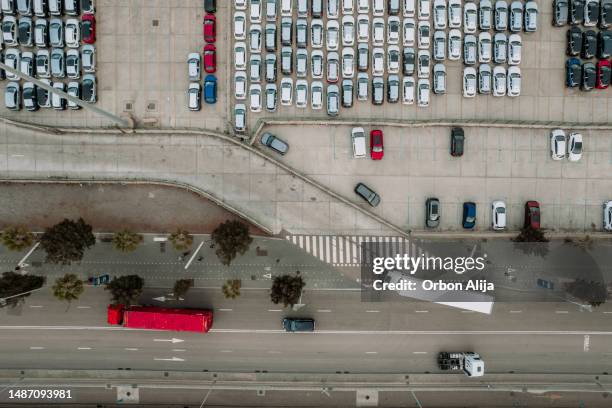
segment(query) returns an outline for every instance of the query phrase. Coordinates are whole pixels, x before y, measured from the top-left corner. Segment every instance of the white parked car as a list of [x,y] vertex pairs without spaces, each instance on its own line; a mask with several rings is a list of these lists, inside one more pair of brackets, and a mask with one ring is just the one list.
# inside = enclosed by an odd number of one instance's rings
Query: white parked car
[[490,94],[492,85],[492,71],[491,67],[487,64],[480,64],[478,71],[478,92],[482,94]]
[[399,17],[395,16],[388,17],[387,40],[387,44],[399,44],[401,32],[401,25]]
[[464,64],[468,65],[472,65],[476,64],[477,60],[477,41],[476,37],[472,34],[467,34],[464,39]]
[[318,19],[314,19],[311,23],[311,44],[312,48],[318,49],[323,47],[324,41],[324,28],[322,20]]
[[281,92],[280,90],[281,98],[281,105],[289,106],[292,105],[293,97],[293,79],[285,77],[281,81],[281,86],[280,84]]
[[369,42],[369,34],[370,30],[369,21],[369,15],[359,15],[357,21],[357,30],[358,42]]
[[389,45],[387,51],[387,69],[389,74],[395,74],[399,73],[401,62],[401,56],[399,47],[396,45]]
[[383,16],[385,12],[385,0],[372,0],[373,15],[376,16]]
[[519,32],[522,30],[523,16],[523,5],[521,1],[516,0],[511,2],[509,10],[509,27],[510,31],[515,32]]
[[192,111],[199,111],[201,108],[201,86],[199,82],[190,82],[188,88],[187,93],[188,105],[188,109]]
[[413,17],[415,14],[415,4],[417,0],[403,0],[403,16],[406,17]]
[[372,72],[373,76],[380,76],[384,75],[384,71],[385,55],[383,48],[374,48],[372,54]]
[[266,4],[266,20],[270,22],[275,22],[277,18],[277,16],[278,0],[265,0]]
[[342,76],[345,78],[353,78],[355,70],[355,52],[353,48],[346,47],[342,49]]
[[425,20],[429,19],[431,6],[430,0],[418,0],[419,5],[418,12],[418,16],[419,20]]
[[581,160],[583,149],[583,141],[582,134],[576,132],[572,132],[569,136],[567,146],[567,156],[570,162],[575,162]]
[[301,108],[306,108],[308,104],[308,83],[305,79],[300,79],[296,81],[295,93],[296,107]]
[[80,24],[79,20],[75,19],[67,19],[65,25],[64,34],[65,32],[65,42],[68,47],[73,48],[78,48],[81,39],[80,30]]
[[[340,0],[327,0],[327,17],[330,19],[337,19],[339,14],[339,4]],[[282,0],[287,2],[291,2],[293,0]]]
[[260,84],[251,84],[249,87],[249,92],[250,110],[253,112],[261,112],[262,108],[262,90]]
[[475,33],[477,29],[477,25],[478,17],[477,8],[476,4],[472,1],[467,1],[464,5],[463,21],[464,29],[464,33]]
[[430,87],[428,79],[419,79],[417,85],[417,89],[418,107],[425,107],[429,106],[430,92]]
[[299,78],[303,78],[307,76],[308,70],[308,54],[307,50],[302,48],[298,48],[296,52],[296,76]]
[[429,51],[425,50],[419,50],[417,58],[418,72],[418,78],[429,78],[430,65],[430,55]]
[[236,132],[243,133],[246,128],[246,106],[243,104],[236,104],[234,108],[234,115],[235,121],[234,126]]
[[246,99],[247,83],[247,74],[243,71],[236,71],[234,77],[234,88],[235,98],[238,100],[242,100]]
[[462,9],[461,0],[448,0],[448,24],[450,28],[460,28],[462,20]]
[[471,98],[475,97],[476,93],[476,69],[472,67],[465,67],[463,71],[463,97],[467,98]]
[[478,58],[479,62],[483,63],[487,63],[491,61],[492,55],[492,38],[490,33],[486,32],[481,32],[478,37]]
[[525,3],[524,16],[524,30],[527,32],[535,32],[537,29],[538,9],[537,2],[530,0]]
[[493,56],[495,64],[502,64],[506,62],[507,58],[507,38],[505,34],[501,33],[496,33],[494,37],[494,51]]
[[433,56],[434,60],[439,61],[443,61],[446,57],[446,35],[445,31],[435,31],[433,38]]
[[448,43],[448,60],[458,60],[461,58],[462,48],[462,34],[460,30],[456,29],[449,30]]
[[200,81],[201,77],[201,55],[198,53],[190,53],[188,56],[188,76],[190,81]]
[[369,13],[369,6],[370,0],[358,0],[358,6],[357,4],[358,12],[359,14],[365,13],[365,14]]
[[507,95],[511,97],[515,97],[520,96],[521,88],[521,71],[519,67],[515,66],[509,66],[507,74]]
[[446,94],[446,69],[444,64],[438,63],[433,66],[433,92],[436,94]]
[[357,100],[364,101],[368,99],[369,89],[370,83],[369,79],[368,74],[364,72],[360,72],[357,76]]
[[433,14],[434,28],[437,30],[444,30],[447,26],[447,13],[446,0],[434,0],[433,7]]
[[324,66],[324,53],[320,50],[313,50],[311,54],[311,75],[313,79],[319,79],[323,78]]
[[498,231],[506,229],[506,205],[502,200],[497,200],[493,202],[491,207],[492,209],[492,226],[493,230]]
[[374,46],[383,46],[385,41],[385,20],[382,18],[374,18],[372,26],[372,40]]
[[246,59],[246,44],[243,42],[236,42],[234,46],[234,62],[236,70],[245,70],[247,62]]
[[334,83],[338,81],[340,74],[340,62],[338,53],[332,52],[327,54],[327,83]]
[[96,50],[94,45],[86,44],[81,49],[81,63],[83,72],[88,73],[92,73],[96,71]]
[[234,0],[234,8],[237,10],[246,10],[247,6],[247,0]]
[[353,15],[345,15],[342,19],[342,42],[343,46],[350,46],[354,45],[355,39],[355,21]]
[[612,231],[612,200],[609,200],[603,203],[603,221],[602,225],[604,230],[607,231]]
[[337,51],[339,44],[339,25],[338,21],[334,20],[328,20],[327,22],[326,43],[326,47],[328,51]]
[[414,19],[410,18],[404,18],[403,23],[403,45],[406,47],[410,47],[414,46],[415,42],[415,32],[416,32]]
[[324,91],[322,82],[318,81],[314,81],[311,85],[311,106],[313,110],[318,110],[322,109],[323,101],[323,93]]
[[428,49],[430,45],[430,23],[427,21],[419,21],[418,26],[418,49]]
[[413,104],[415,99],[415,81],[413,77],[408,76],[404,76],[402,82],[402,100],[403,104]]
[[566,156],[566,137],[565,132],[561,129],[555,129],[551,131],[550,140],[551,158],[556,161],[563,160]]
[[261,55],[257,54],[253,54],[255,55],[251,55],[249,62],[249,78],[251,82],[261,82],[262,62]]
[[249,19],[251,23],[261,23],[261,17],[262,13],[261,6],[261,1],[263,0],[250,0],[249,3]]
[[495,16],[494,21],[495,19],[495,31],[503,31],[507,30],[508,26],[508,4],[503,0],[498,0],[495,4],[495,8],[494,12]]
[[485,31],[491,29],[492,25],[492,5],[491,0],[480,0],[479,5],[479,25],[481,30]]
[[342,0],[342,8],[343,14],[352,14],[354,10],[354,0]]
[[265,88],[265,101],[266,111],[271,112],[275,112],[277,109],[277,85],[268,83]]
[[506,94],[507,78],[506,71],[505,67],[501,66],[495,66],[493,70],[493,96],[499,97],[507,95]]
[[234,14],[234,38],[237,40],[246,40],[246,16],[245,12],[241,11],[236,11]]
[[509,35],[508,44],[508,65],[518,65],[521,63],[522,45],[522,41],[520,35],[516,34]]
[[308,15],[308,1],[306,0],[296,0],[297,2],[297,15],[300,17],[307,17]]

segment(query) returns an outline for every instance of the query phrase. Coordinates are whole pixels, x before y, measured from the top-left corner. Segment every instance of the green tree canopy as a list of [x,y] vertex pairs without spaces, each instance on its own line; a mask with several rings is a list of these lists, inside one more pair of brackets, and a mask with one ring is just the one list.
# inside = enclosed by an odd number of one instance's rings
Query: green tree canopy
[[249,233],[249,229],[248,225],[238,220],[228,220],[219,225],[213,232],[211,236],[216,248],[216,254],[223,264],[229,266],[232,261],[238,254],[243,255],[248,249],[253,240]]
[[189,234],[186,230],[179,229],[170,235],[169,240],[172,244],[175,249],[179,251],[183,251],[188,249],[192,246],[193,242],[193,236]]
[[144,279],[137,275],[126,275],[115,278],[110,282],[107,285],[105,289],[110,291],[113,304],[122,304],[128,306],[138,299],[138,298],[142,293],[142,289],[144,285]]
[[180,279],[175,282],[173,290],[174,296],[178,298],[186,294],[193,285],[194,284],[193,279]]
[[143,236],[139,234],[133,232],[126,229],[122,231],[116,232],[113,237],[112,242],[115,248],[120,251],[125,252],[132,252],[137,248],[139,244],[143,242]]
[[92,227],[86,223],[81,217],[76,221],[65,219],[59,223],[47,229],[41,238],[41,246],[47,253],[46,261],[51,263],[67,265],[74,261],[80,261],[83,257],[85,249],[89,248],[95,244],[95,237],[92,232]]
[[3,231],[0,236],[2,243],[5,246],[10,250],[17,251],[21,251],[29,247],[33,244],[34,239],[34,235],[22,226],[10,226]]
[[566,291],[573,296],[589,304],[594,307],[596,307],[606,302],[608,295],[605,285],[599,282],[589,281],[578,279],[570,283],[566,284]]
[[[0,298],[5,298],[17,295],[37,289],[43,286],[45,278],[41,276],[32,275],[28,274],[24,275],[13,272],[4,272],[0,278]],[[30,296],[28,294],[14,298],[8,299],[6,304],[15,305],[25,297]]]
[[301,276],[296,274],[297,275],[284,275],[275,277],[273,281],[270,294],[272,302],[276,304],[282,303],[285,307],[294,305],[298,302],[305,284]]
[[70,303],[74,300],[78,300],[84,289],[83,281],[78,278],[75,274],[66,274],[62,277],[57,279],[54,284],[52,288],[53,294],[57,299],[62,301],[66,301]]
[[241,283],[241,279],[228,279],[222,287],[222,291],[225,297],[229,299],[234,299],[240,296]]

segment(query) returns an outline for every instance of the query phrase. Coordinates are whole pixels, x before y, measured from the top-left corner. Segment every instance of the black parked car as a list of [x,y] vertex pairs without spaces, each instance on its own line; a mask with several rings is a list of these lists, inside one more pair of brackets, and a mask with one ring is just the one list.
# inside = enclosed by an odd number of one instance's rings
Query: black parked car
[[361,197],[369,203],[372,207],[376,207],[380,202],[380,196],[364,184],[359,182],[354,189],[355,193]]
[[586,30],[588,31],[583,32],[583,37],[581,55],[582,59],[589,59],[593,58],[596,54],[597,48],[597,35],[595,31],[591,30]]
[[406,75],[410,75],[414,74],[415,68],[415,53],[413,48],[404,48],[403,51],[403,74]]
[[582,83],[581,88],[586,91],[588,91],[594,88],[596,84],[596,65],[590,62],[582,64]]
[[568,24],[569,6],[568,0],[554,0],[553,7],[553,18],[554,16],[553,24],[556,26],[562,26]]
[[570,23],[574,25],[582,24],[584,20],[584,0],[572,0],[570,4]]
[[577,27],[572,27],[566,32],[567,42],[566,54],[569,56],[576,56],[580,54],[582,47],[582,30]]
[[426,227],[431,228],[435,228],[439,226],[440,220],[440,201],[436,198],[428,198],[426,201],[426,212],[425,221]]
[[612,26],[612,0],[601,0],[601,4],[599,22],[599,28],[605,29]]
[[451,131],[450,152],[452,156],[462,156],[464,152],[464,144],[465,138],[463,129],[458,127],[454,127]]
[[216,11],[216,0],[204,0],[204,8],[207,13],[215,13]]
[[609,31],[600,31],[598,34],[598,42],[597,40],[598,46],[597,55],[599,59],[605,59],[609,58],[612,54],[612,31],[608,30]]

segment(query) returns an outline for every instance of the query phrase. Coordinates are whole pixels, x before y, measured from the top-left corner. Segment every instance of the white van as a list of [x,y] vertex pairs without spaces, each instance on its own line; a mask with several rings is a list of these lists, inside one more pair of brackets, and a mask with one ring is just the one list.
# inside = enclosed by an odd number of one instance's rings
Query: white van
[[358,127],[352,129],[351,134],[352,143],[353,149],[353,158],[366,158],[366,140],[364,128]]

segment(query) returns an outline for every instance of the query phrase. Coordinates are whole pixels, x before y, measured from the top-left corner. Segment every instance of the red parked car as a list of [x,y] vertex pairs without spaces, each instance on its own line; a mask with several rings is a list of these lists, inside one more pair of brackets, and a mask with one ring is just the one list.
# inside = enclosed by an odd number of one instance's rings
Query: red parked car
[[524,225],[525,227],[529,226],[533,229],[536,230],[540,229],[540,207],[538,201],[527,201],[525,205],[525,220]]
[[82,41],[87,44],[94,44],[96,39],[96,29],[95,16],[92,14],[84,14],[82,17],[81,31],[82,35]]
[[211,14],[204,15],[203,30],[204,40],[208,43],[212,43],[216,42],[216,19],[215,15]]
[[211,44],[207,44],[204,48],[204,68],[205,72],[210,73],[216,73],[216,47]]
[[601,89],[607,89],[611,81],[611,76],[612,72],[611,67],[612,63],[608,60],[601,60],[597,63],[596,88]]
[[381,160],[384,156],[383,133],[381,130],[375,129],[370,132],[371,156],[372,160]]

